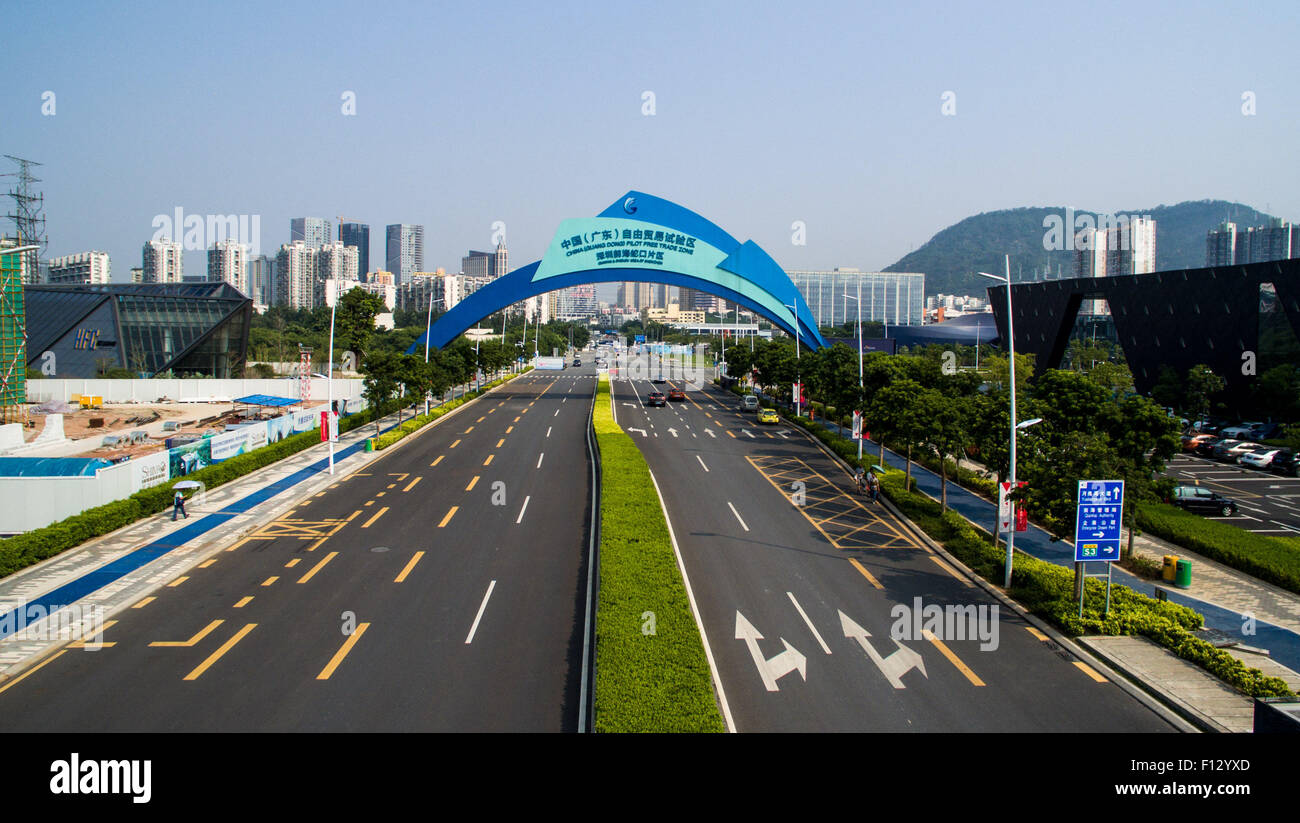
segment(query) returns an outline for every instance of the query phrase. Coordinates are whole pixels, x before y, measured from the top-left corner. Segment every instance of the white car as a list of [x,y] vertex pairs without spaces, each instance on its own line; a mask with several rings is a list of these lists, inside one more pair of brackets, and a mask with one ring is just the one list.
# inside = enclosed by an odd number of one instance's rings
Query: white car
[[1268,467],[1274,457],[1280,450],[1275,448],[1263,448],[1242,454],[1238,459],[1239,464],[1259,469],[1264,469]]

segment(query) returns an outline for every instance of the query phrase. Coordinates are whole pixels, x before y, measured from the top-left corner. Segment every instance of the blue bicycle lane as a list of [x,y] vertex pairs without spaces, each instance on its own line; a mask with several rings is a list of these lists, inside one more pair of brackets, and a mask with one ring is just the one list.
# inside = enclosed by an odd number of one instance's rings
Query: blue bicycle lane
[[[23,608],[28,614],[16,616],[17,608],[0,613],[0,640],[5,638],[106,586],[133,571],[221,525],[286,490],[327,470],[329,462],[328,456],[235,501],[218,512],[208,515],[157,540],[144,545],[101,567],[27,602]],[[367,438],[335,451],[335,462],[341,460],[364,448]],[[389,431],[399,425],[395,423],[380,431]]]
[[[1291,669],[1300,671],[1300,634],[1290,629],[1257,619],[1251,623],[1241,613],[1166,588],[1167,600],[1190,607],[1204,616],[1206,627],[1218,630],[1249,646],[1268,649],[1272,658]],[[1016,533],[1015,548],[1039,559],[1073,569],[1074,544],[1063,540],[1053,541],[1047,532],[1031,523],[1029,531]],[[948,506],[970,521],[991,532],[996,522],[996,505],[950,480],[948,484]],[[938,500],[941,496],[941,480],[937,474],[913,462],[912,473],[918,489]],[[1154,598],[1156,584],[1133,575],[1115,564],[1112,570],[1112,580]],[[886,449],[886,467],[906,470],[906,458]],[[880,454],[880,444],[868,440],[864,445],[864,460]],[[1105,573],[1105,563],[1087,563],[1089,575]],[[846,436],[849,431],[833,423],[817,421],[819,425]],[[1254,634],[1245,633],[1248,626],[1253,628]]]

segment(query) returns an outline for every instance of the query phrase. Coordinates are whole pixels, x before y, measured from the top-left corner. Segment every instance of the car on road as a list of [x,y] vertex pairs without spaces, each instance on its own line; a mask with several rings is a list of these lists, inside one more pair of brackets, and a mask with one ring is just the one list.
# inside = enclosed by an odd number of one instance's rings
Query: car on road
[[766,408],[758,410],[757,421],[760,424],[779,424],[779,417],[777,413],[774,409]]
[[1208,489],[1196,486],[1178,486],[1174,490],[1169,502],[1178,507],[1194,513],[1209,514],[1216,514],[1220,516],[1230,516],[1237,513],[1237,506],[1236,502]]
[[1289,449],[1281,449],[1273,458],[1267,467],[1269,471],[1282,475],[1294,477],[1300,477],[1300,454]]
[[572,366],[581,366],[582,364],[581,358],[575,357],[572,362]]
[[753,395],[745,395],[740,402],[740,411],[745,412],[755,412],[761,407],[757,396]]
[[1270,464],[1273,458],[1280,450],[1275,448],[1262,448],[1242,454],[1237,461],[1242,465],[1258,469],[1264,469]]
[[663,393],[656,391],[647,394],[646,405],[649,406],[656,406],[663,407],[667,404]]
[[653,379],[651,383],[658,384],[664,384],[667,382],[666,379],[661,376]]
[[668,402],[669,401],[675,402],[686,401],[686,396],[683,390],[673,388],[669,391],[667,397]]

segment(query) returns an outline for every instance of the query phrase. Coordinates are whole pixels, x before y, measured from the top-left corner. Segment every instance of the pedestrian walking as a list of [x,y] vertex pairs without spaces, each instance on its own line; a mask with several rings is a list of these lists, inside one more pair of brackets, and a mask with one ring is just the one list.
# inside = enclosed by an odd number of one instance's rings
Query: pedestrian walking
[[880,481],[874,471],[868,474],[867,479],[867,484],[870,496],[873,503],[878,502],[880,487]]
[[173,515],[172,519],[174,522],[179,514],[187,519],[189,515],[185,512],[184,501],[184,496],[182,492],[178,490],[175,493],[173,501],[174,502]]

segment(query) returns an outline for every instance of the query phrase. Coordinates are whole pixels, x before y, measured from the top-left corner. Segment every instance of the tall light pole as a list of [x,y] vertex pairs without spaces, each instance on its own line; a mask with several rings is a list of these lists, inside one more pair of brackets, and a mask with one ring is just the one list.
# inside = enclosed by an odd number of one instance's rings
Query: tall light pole
[[[430,297],[427,316],[425,346],[425,363],[428,364],[429,359],[431,321],[431,315],[433,306],[435,302],[439,303],[443,302],[444,298],[440,298],[436,300],[433,297],[433,289],[430,287]],[[430,412],[430,392],[426,391],[425,413],[426,417]]]
[[[861,281],[859,277],[858,286],[858,294],[856,298],[844,293],[845,299],[854,299],[857,304],[857,333],[859,353],[859,379],[860,397],[864,389],[863,342],[861,327]],[[860,420],[860,426],[858,436],[858,459],[860,463],[863,456],[863,434]]]
[[326,438],[329,444],[329,474],[334,475],[334,412],[332,392],[333,356],[333,349],[336,307],[340,296],[336,294],[334,302],[331,308],[331,322],[328,358],[327,401],[329,406],[326,419]]
[[[1010,407],[1009,493],[1016,491],[1016,432],[1021,427],[1017,420],[1015,364],[1014,333],[1012,302],[1012,294],[1009,264],[1009,255],[1005,255],[1005,277],[982,272],[977,272],[982,276],[1004,283],[1007,291],[1007,346],[1009,354]],[[1014,537],[1014,522],[1008,532],[1007,541],[1004,588],[1010,589],[1013,565]],[[1033,425],[1039,420],[1026,421],[1026,425]]]
[[801,417],[801,402],[802,392],[800,360],[800,332],[797,313],[797,298],[798,294],[796,292],[796,304],[782,304],[794,311],[795,322],[794,326],[796,342],[796,358],[797,362],[796,377],[797,389],[795,393],[796,414],[796,418]]

